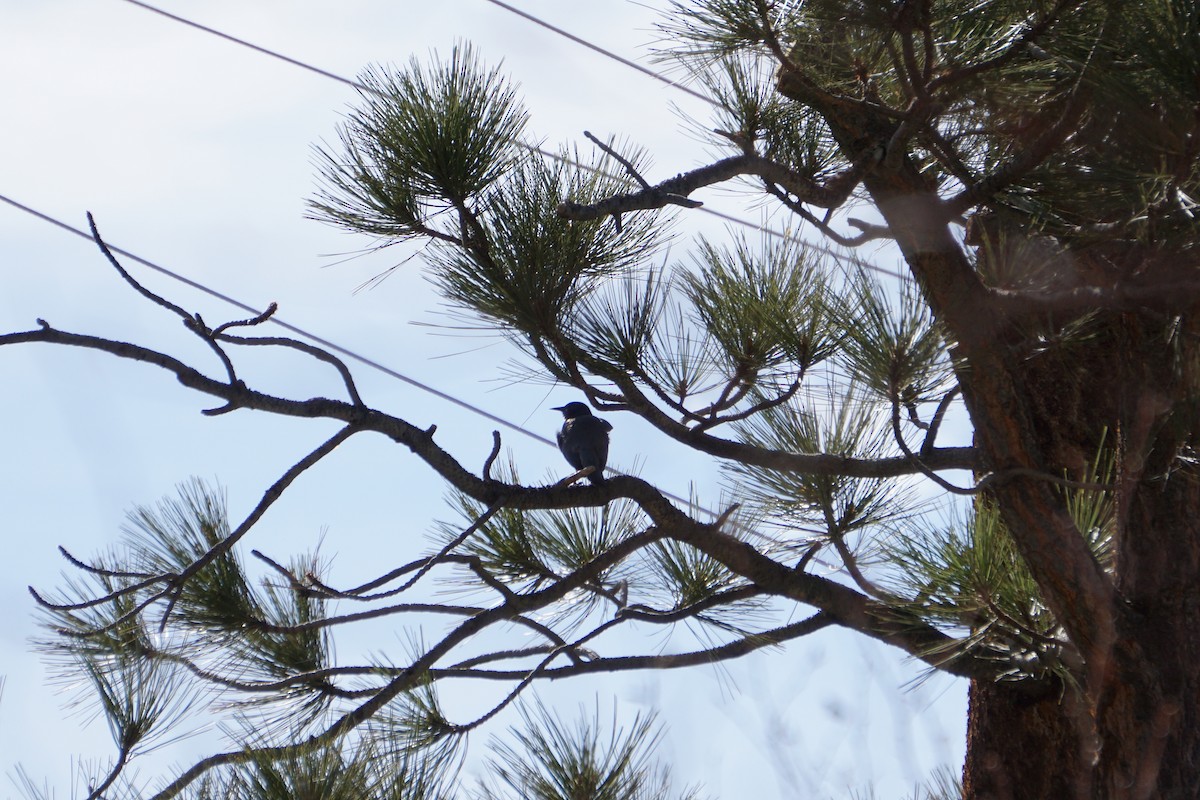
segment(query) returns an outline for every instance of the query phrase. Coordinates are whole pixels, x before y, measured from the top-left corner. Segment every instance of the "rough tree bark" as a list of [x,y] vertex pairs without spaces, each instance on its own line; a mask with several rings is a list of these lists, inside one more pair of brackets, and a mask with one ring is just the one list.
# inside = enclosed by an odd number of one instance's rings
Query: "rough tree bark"
[[[1000,297],[1008,287],[986,284],[951,231],[952,215],[906,155],[886,153],[899,124],[862,106],[838,104],[784,68],[777,84],[782,94],[820,111],[848,160],[874,148],[876,155],[862,182],[952,340],[964,399],[971,413],[981,458],[990,473],[1015,476],[997,481],[987,490],[1050,606],[1085,662],[1082,683],[1036,699],[1002,685],[973,682],[963,791],[968,800],[1039,798],[1101,798],[1108,800],[1196,797],[1200,760],[1200,593],[1200,475],[1191,455],[1197,426],[1197,339],[1190,301],[1178,302],[1174,316],[1147,305],[1100,312],[1083,341],[1063,350],[1043,345],[1037,331],[1054,328],[1053,306],[1028,314]],[[1087,480],[1085,469],[1106,436],[1116,449],[1117,515],[1111,564],[1099,564],[1070,519],[1051,482],[1031,477],[1033,472]],[[1122,284],[1154,289],[1180,278],[1186,256],[1126,243],[1077,254],[1049,288],[1058,291]],[[977,258],[1014,256],[997,239],[975,252]]]
[[[1082,696],[1067,686],[1060,695],[1032,703],[997,686],[972,685],[966,780],[967,798],[1051,797],[1150,798],[1196,797],[1200,747],[1196,648],[1200,640],[1196,587],[1200,576],[1200,477],[1187,454],[1194,446],[1197,341],[1187,316],[1177,330],[1151,308],[1135,312],[1109,313],[1092,323],[1096,329],[1084,342],[1057,354],[1030,355],[1013,375],[1045,465],[1085,480],[1084,467],[1106,437],[1116,445],[1117,519],[1111,571],[1118,601],[1112,612],[1116,637],[1109,651],[1093,654]],[[1159,255],[1126,262],[1129,274],[1143,274],[1146,281],[1169,281],[1172,257]],[[1111,252],[1107,263],[1119,263]]]
[[[1192,448],[1196,428],[1194,364],[1197,354],[1193,333],[1173,329],[1161,315],[1147,311],[1106,314],[1086,341],[1056,354],[1035,354],[1028,342],[1014,342],[1029,353],[1016,364],[1011,380],[1024,413],[989,422],[987,413],[975,416],[986,458],[996,464],[990,427],[1025,418],[1043,468],[1086,480],[1084,468],[1105,436],[1114,437],[1119,460],[1114,477],[1119,486],[1111,573],[1117,599],[1109,608],[1094,606],[1068,594],[1064,599],[1083,613],[1112,614],[1112,641],[1087,653],[1086,683],[1079,698],[1069,686],[1059,696],[1031,703],[997,686],[973,685],[966,781],[968,798],[1046,797],[1167,798],[1195,797],[1200,729],[1197,723],[1197,644],[1200,640],[1195,590],[1200,574],[1197,529],[1200,483],[1192,462],[1178,457]],[[1138,267],[1153,277],[1158,270],[1148,258]],[[1009,517],[1015,537],[1026,533]]]

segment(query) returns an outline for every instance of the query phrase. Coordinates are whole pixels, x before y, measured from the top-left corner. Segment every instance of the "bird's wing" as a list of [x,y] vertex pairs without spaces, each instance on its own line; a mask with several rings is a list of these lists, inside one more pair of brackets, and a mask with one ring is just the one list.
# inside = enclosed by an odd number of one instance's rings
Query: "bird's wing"
[[603,470],[606,465],[609,446],[609,432],[612,427],[607,421],[596,417],[588,417],[578,421],[586,424],[578,426],[580,446],[583,451],[581,458],[583,464],[596,466],[598,472]]
[[574,426],[569,420],[557,434],[557,440],[560,451],[569,464],[576,469],[580,469],[583,464],[576,440],[580,437],[578,432],[573,430]]

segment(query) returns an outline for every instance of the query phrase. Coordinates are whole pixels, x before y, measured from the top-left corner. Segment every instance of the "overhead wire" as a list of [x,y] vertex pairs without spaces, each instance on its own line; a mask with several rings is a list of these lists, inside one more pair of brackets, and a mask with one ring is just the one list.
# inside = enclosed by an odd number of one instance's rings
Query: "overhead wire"
[[[271,321],[284,329],[308,339],[335,352],[508,429],[545,444],[556,446],[553,440],[413,378],[357,352],[274,316]],[[195,21],[138,0],[123,1],[158,15],[367,93],[374,91],[365,84]],[[646,68],[498,0],[486,1],[507,10],[678,90],[712,103],[712,99]],[[192,288],[252,314],[261,313],[259,309],[117,246],[109,245],[112,251]],[[82,238],[93,240],[90,233],[0,194],[0,201]],[[789,234],[702,206],[701,211],[733,223],[751,228],[776,237],[797,241]],[[551,159],[569,161],[565,157],[533,145],[522,144],[529,150]],[[804,241],[805,246],[824,252],[840,260],[848,256],[825,247]],[[903,279],[902,275],[868,264],[862,264],[867,268]],[[664,492],[671,499],[691,506],[692,501]],[[571,161],[581,168],[595,169]]]
[[[362,355],[273,317],[271,321],[343,355],[540,442],[556,446],[555,442],[464,401],[440,391]],[[672,88],[712,105],[719,105],[712,98],[689,87],[556,26],[500,0],[485,0],[490,3]],[[123,1],[167,18],[367,93],[375,92],[365,84],[156,7],[139,0]],[[800,239],[785,231],[776,230],[702,205],[696,210],[727,222],[749,228],[770,236],[793,242],[831,257],[838,263],[849,260],[863,269],[903,281],[911,280],[911,276],[872,264],[859,257],[816,243]],[[258,310],[116,247],[109,248],[195,288],[253,313]],[[520,146],[541,156],[594,172],[602,171],[531,144],[520,142]],[[89,234],[0,195],[1,200],[90,240]],[[663,495],[690,508],[696,504],[664,490]],[[818,555],[814,560],[832,571],[839,569]],[[822,535],[822,531],[795,528],[799,531]],[[717,518],[716,512],[700,507],[706,513]],[[773,542],[773,537],[763,534],[755,534]]]
[[[128,3],[166,18],[311,72],[369,94],[380,94],[377,90],[357,80],[344,76],[157,7],[141,0],[123,0]],[[501,0],[485,0],[493,5],[650,78],[713,106],[721,105],[710,97],[648,68]],[[701,205],[697,210],[725,221],[794,243],[831,257],[838,263],[851,261],[861,268],[902,281],[911,280],[909,276],[867,262],[857,256],[838,251],[825,245],[797,238],[789,232],[781,231]],[[519,142],[520,146],[543,157],[593,172],[603,172],[597,168],[531,144]],[[545,442],[554,443],[486,412],[480,412],[493,421]],[[413,379],[397,374],[400,379],[418,385]],[[455,403],[467,407],[464,401],[453,399]],[[318,337],[305,333],[316,341],[325,342]],[[367,362],[363,357],[353,356],[358,360]],[[386,373],[390,369],[379,365]],[[430,391],[440,396],[437,390]]]
[[621,56],[612,51],[591,42],[554,25],[536,16],[500,0],[485,0],[488,2],[555,33],[579,45],[583,46],[619,63],[702,101],[715,106],[719,105],[709,96],[671,79],[636,62]]
[[[166,18],[311,72],[368,94],[379,94],[378,90],[359,81],[324,69],[209,26],[167,11],[140,0],[123,0],[128,3]],[[587,47],[603,56],[674,88],[699,98],[711,105],[720,105],[711,98],[617,54],[608,49],[585,40],[500,0],[485,0],[497,6],[573,42]],[[908,276],[895,272],[826,246],[800,239],[785,231],[781,231],[734,216],[702,205],[697,210],[708,215],[788,241],[831,257],[837,262],[848,260],[865,269],[899,280],[909,280]],[[537,146],[521,142],[520,146],[543,157],[561,162],[587,171],[602,172],[596,168]]]
[[[139,0],[122,0],[127,3],[174,21],[351,87],[363,93],[380,94],[377,90],[361,82],[330,71],[168,11]],[[909,276],[867,262],[858,257],[822,244],[800,239],[788,232],[779,230],[701,205],[696,210],[730,223],[749,228],[774,237],[801,244],[805,247],[833,258],[836,262],[851,261],[861,268],[904,281],[909,280]],[[699,97],[713,105],[713,100],[694,90],[634,62],[498,0],[486,0],[491,3],[615,61],[687,94]],[[598,169],[529,143],[517,142],[518,146],[543,157],[593,172],[602,173]]]
[[[557,447],[557,442],[551,439],[411,377],[357,352],[288,322],[276,315],[271,315],[269,322],[318,344],[331,351],[357,362],[506,428],[546,445]],[[262,310],[127,250],[106,240],[104,245],[111,251],[198,291],[256,316],[260,314]],[[91,233],[0,193],[0,201],[36,218],[89,241],[95,241]],[[695,508],[717,518],[719,514],[697,505],[694,501],[660,488],[660,492],[666,497],[687,507]],[[773,540],[767,535],[749,531],[760,537]],[[828,567],[833,567],[820,559],[816,560]]]
[[[546,444],[557,446],[554,441],[418,380],[410,377],[377,361],[286,321],[274,314],[269,321],[286,330],[306,338],[334,352],[363,364],[452,404],[483,417],[492,422]],[[109,250],[194,289],[256,316],[264,311],[237,299],[113,244],[105,242]],[[37,210],[0,193],[0,201],[64,230],[88,240],[93,241],[91,233]]]
[[[675,90],[686,94],[716,108],[722,108],[721,104],[710,96],[618,54],[611,50],[569,32],[535,15],[520,9],[502,0],[484,0],[494,5],[618,63],[634,70]],[[781,231],[702,206],[700,211],[739,225],[750,227],[767,234],[803,244],[807,248],[812,249],[839,260],[848,260],[863,268],[904,281],[909,280],[909,276],[870,263],[854,255],[836,250],[825,245],[796,238],[789,233]]]

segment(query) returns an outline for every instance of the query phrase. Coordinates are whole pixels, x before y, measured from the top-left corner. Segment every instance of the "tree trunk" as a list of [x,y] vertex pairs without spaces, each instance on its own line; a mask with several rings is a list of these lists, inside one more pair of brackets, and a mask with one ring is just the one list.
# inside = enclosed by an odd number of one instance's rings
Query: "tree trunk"
[[1032,698],[1012,688],[989,682],[973,681],[970,688],[966,759],[963,773],[964,797],[973,800],[1029,800],[1033,798],[1054,798],[1064,800],[1090,800],[1092,793],[1087,777],[1096,752],[1096,740],[1090,717],[1075,693],[1064,688]]
[[1129,567],[1118,579],[1124,589],[1136,573],[1154,585],[1153,591],[1125,593],[1137,624],[1123,630],[1116,650],[1136,654],[1130,658],[1114,652],[1105,685],[1082,693],[1071,687],[1034,699],[1001,684],[975,682],[971,685],[963,800],[1022,800],[1038,798],[1073,800],[1170,800],[1200,797],[1200,590],[1200,508],[1197,476],[1193,474],[1172,477],[1165,487],[1144,487],[1137,503],[1140,522],[1128,538],[1135,553],[1123,554],[1122,564]]
[[1065,688],[1057,695],[1031,700],[1001,685],[978,683],[972,685],[963,796],[968,800],[1055,798],[1099,800],[1169,800],[1200,797],[1200,470],[1194,460],[1200,422],[1196,387],[1197,339],[1190,320],[1169,335],[1170,323],[1155,315],[1115,315],[1089,339],[1057,356],[1031,358],[1021,381],[1038,430],[1035,435],[1049,468],[1063,470],[1080,480],[1094,479],[1080,469],[1095,456],[1102,440],[1117,449],[1114,542],[1109,569],[1122,607],[1116,621],[1117,639],[1103,664],[1089,664],[1090,686]]
[[[1125,638],[1134,642],[1152,669],[1132,676],[1124,659],[1114,659],[1113,684],[1103,695],[1116,695],[1111,711],[1102,695],[1098,719],[1101,728],[1102,752],[1129,750],[1120,771],[1108,777],[1133,786],[1125,798],[1200,798],[1200,471],[1188,460],[1190,453],[1176,453],[1177,447],[1192,449],[1191,435],[1182,442],[1173,441],[1169,431],[1177,428],[1178,419],[1165,421],[1166,432],[1149,456],[1147,474],[1123,508],[1117,567],[1117,586],[1131,612],[1132,622]],[[1186,417],[1188,430],[1196,430],[1194,408],[1176,411]],[[1120,694],[1130,686],[1139,693],[1129,701],[1120,704]]]
[[[990,489],[1043,597],[1079,652],[1085,668],[1060,692],[1034,700],[1003,684],[973,684],[963,793],[967,799],[1165,800],[1200,797],[1200,440],[1200,297],[1181,317],[1148,308],[1113,307],[1085,317],[1077,307],[1058,313],[1046,303],[1079,289],[1164,287],[1196,273],[1193,252],[1125,238],[1061,247],[1054,239],[1039,240],[1036,221],[1008,208],[1006,218],[988,219],[986,203],[973,209],[984,227],[968,233],[969,254],[948,227],[937,189],[909,156],[886,150],[900,124],[862,104],[833,100],[800,71],[784,68],[776,85],[781,94],[819,111],[849,161],[876,154],[861,179],[952,342],[963,400],[975,424],[976,442],[988,471],[1021,477],[999,481]],[[1112,552],[1095,558],[1075,526],[1054,478],[1095,481],[1090,469],[1102,443],[1117,452]],[[1012,306],[1022,293],[1040,304],[1036,315]]]

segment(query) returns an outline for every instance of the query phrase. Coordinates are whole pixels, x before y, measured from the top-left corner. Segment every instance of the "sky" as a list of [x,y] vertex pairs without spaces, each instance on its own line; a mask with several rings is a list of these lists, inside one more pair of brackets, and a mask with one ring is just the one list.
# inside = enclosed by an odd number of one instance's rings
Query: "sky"
[[[0,153],[0,196],[80,228],[90,210],[108,242],[259,309],[277,301],[281,319],[548,438],[562,420],[551,408],[579,398],[569,389],[513,380],[506,366],[514,355],[502,339],[454,329],[417,256],[397,248],[361,255],[370,242],[305,218],[305,203],[317,187],[313,145],[335,141],[337,124],[357,97],[349,86],[118,0],[0,1]],[[18,797],[17,768],[69,798],[74,762],[105,762],[113,748],[105,725],[49,677],[30,640],[38,634],[28,585],[52,590],[69,570],[57,547],[86,558],[114,546],[129,508],[153,504],[193,474],[225,486],[234,519],[248,512],[279,474],[335,430],[330,423],[278,419],[245,411],[213,418],[199,414],[212,404],[154,369],[98,354],[32,344],[0,349],[0,495],[5,556],[0,562],[0,797]],[[656,707],[666,731],[657,755],[673,766],[677,784],[699,784],[714,798],[844,797],[871,789],[879,799],[904,797],[937,766],[962,764],[966,683],[926,673],[895,650],[851,634],[829,630],[725,667],[562,681],[541,694],[568,715],[581,706],[618,707],[624,717]],[[585,145],[583,131],[626,138],[650,152],[655,180],[703,163],[709,154],[682,117],[708,118],[704,104],[486,1],[281,0],[184,2],[161,0],[159,7],[341,76],[353,77],[369,64],[402,64],[467,40],[518,83],[531,116],[530,135],[551,149],[564,142]],[[255,529],[249,544],[282,559],[320,546],[346,585],[420,553],[436,520],[448,519],[442,486],[420,461],[381,440],[358,437],[302,478]],[[171,315],[139,298],[115,274],[89,241],[0,201],[0,330],[26,330],[40,317],[60,328],[146,344],[215,370],[211,357]],[[477,471],[490,451],[493,422],[398,379],[356,363],[355,374],[366,402],[422,426],[438,425],[438,443]],[[511,0],[523,10],[646,66],[662,2]],[[690,459],[627,415],[609,415],[614,427],[611,462],[678,494],[719,499],[720,474],[709,460]],[[336,375],[294,354],[242,354],[243,377],[255,387],[296,397],[338,394]],[[127,262],[148,287],[214,323],[247,314],[177,281]],[[504,428],[503,441],[525,477],[563,475],[560,455],[545,443]],[[734,192],[707,191],[704,204],[754,223],[784,224]],[[691,236],[728,237],[726,223],[695,212],[681,220],[672,256],[684,257]],[[187,763],[205,736],[163,745],[141,772],[150,784],[161,765]],[[446,705],[467,715],[472,697],[449,686]],[[395,632],[388,640],[350,646],[393,649],[404,645]]]

